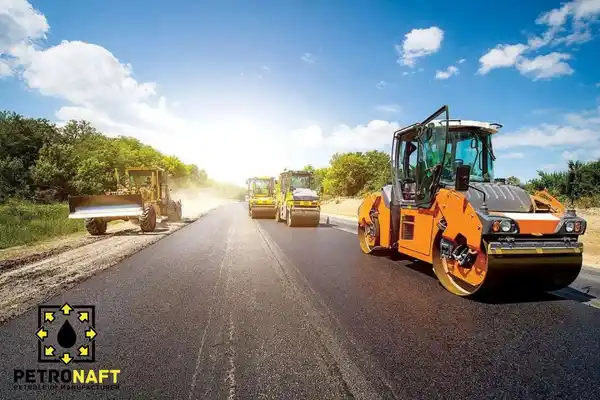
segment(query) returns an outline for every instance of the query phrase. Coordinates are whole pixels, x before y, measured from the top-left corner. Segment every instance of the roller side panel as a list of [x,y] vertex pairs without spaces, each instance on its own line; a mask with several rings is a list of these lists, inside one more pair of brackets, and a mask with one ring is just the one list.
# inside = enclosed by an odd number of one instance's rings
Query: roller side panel
[[389,208],[384,204],[386,202],[380,201],[377,208],[379,213],[378,219],[380,236],[379,237],[379,244],[381,247],[390,248],[392,244],[391,241],[391,212]]
[[482,225],[475,210],[462,194],[445,189],[440,189],[436,197],[437,205],[446,222],[447,226],[442,237],[455,242],[459,234],[466,238],[466,243],[471,249],[476,250],[480,248],[482,236]]

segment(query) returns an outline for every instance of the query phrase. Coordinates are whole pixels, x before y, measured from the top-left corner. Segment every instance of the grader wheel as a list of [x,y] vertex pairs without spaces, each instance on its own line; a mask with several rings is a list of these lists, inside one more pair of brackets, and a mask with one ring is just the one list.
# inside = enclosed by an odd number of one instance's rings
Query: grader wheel
[[107,228],[107,221],[104,220],[99,218],[92,218],[88,219],[85,219],[85,225],[86,229],[89,233],[90,234],[96,236],[98,235],[102,235],[106,232]]
[[156,213],[153,205],[149,204],[145,206],[143,213],[140,217],[140,227],[143,232],[151,232],[155,230],[156,226]]

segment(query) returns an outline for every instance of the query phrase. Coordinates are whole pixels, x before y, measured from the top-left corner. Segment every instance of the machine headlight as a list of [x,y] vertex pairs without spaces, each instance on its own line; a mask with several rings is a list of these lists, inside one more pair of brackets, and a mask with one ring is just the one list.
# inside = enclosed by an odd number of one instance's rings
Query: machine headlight
[[571,221],[567,222],[566,221],[565,228],[566,232],[570,233],[574,231],[575,223]]
[[510,220],[502,220],[499,225],[500,225],[500,230],[503,232],[510,232],[512,229],[512,224]]

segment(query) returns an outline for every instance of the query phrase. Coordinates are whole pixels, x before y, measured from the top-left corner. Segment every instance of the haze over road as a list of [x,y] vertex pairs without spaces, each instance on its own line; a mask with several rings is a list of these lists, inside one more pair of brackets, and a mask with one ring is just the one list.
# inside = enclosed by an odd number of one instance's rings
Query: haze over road
[[0,325],[0,398],[165,398],[169,399],[242,398],[494,398],[597,398],[599,389],[600,310],[547,294],[489,304],[460,298],[445,291],[430,274],[430,268],[402,266],[403,262],[361,254],[356,236],[325,225],[315,228],[289,228],[272,220],[250,220],[245,203],[225,205],[46,303],[94,304],[97,311],[97,361],[94,368],[121,369],[119,391],[13,391],[13,368],[49,368],[36,362],[36,316],[35,309]]

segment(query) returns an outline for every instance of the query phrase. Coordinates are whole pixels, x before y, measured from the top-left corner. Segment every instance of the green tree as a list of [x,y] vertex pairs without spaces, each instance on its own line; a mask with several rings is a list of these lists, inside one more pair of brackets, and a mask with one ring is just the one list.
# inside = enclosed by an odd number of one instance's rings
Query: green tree
[[379,190],[390,182],[392,178],[391,173],[391,160],[389,154],[381,151],[374,150],[366,153],[364,155],[368,172],[368,180],[365,189],[367,191],[375,191]]
[[353,152],[349,153],[337,153],[332,156],[330,162],[330,166],[323,183],[325,188],[326,192],[334,195],[345,196],[355,196],[364,188],[368,181],[369,176],[367,159],[359,152]]
[[520,185],[520,181],[517,177],[513,176],[511,176],[507,178],[506,182],[508,185],[512,185],[516,186]]

